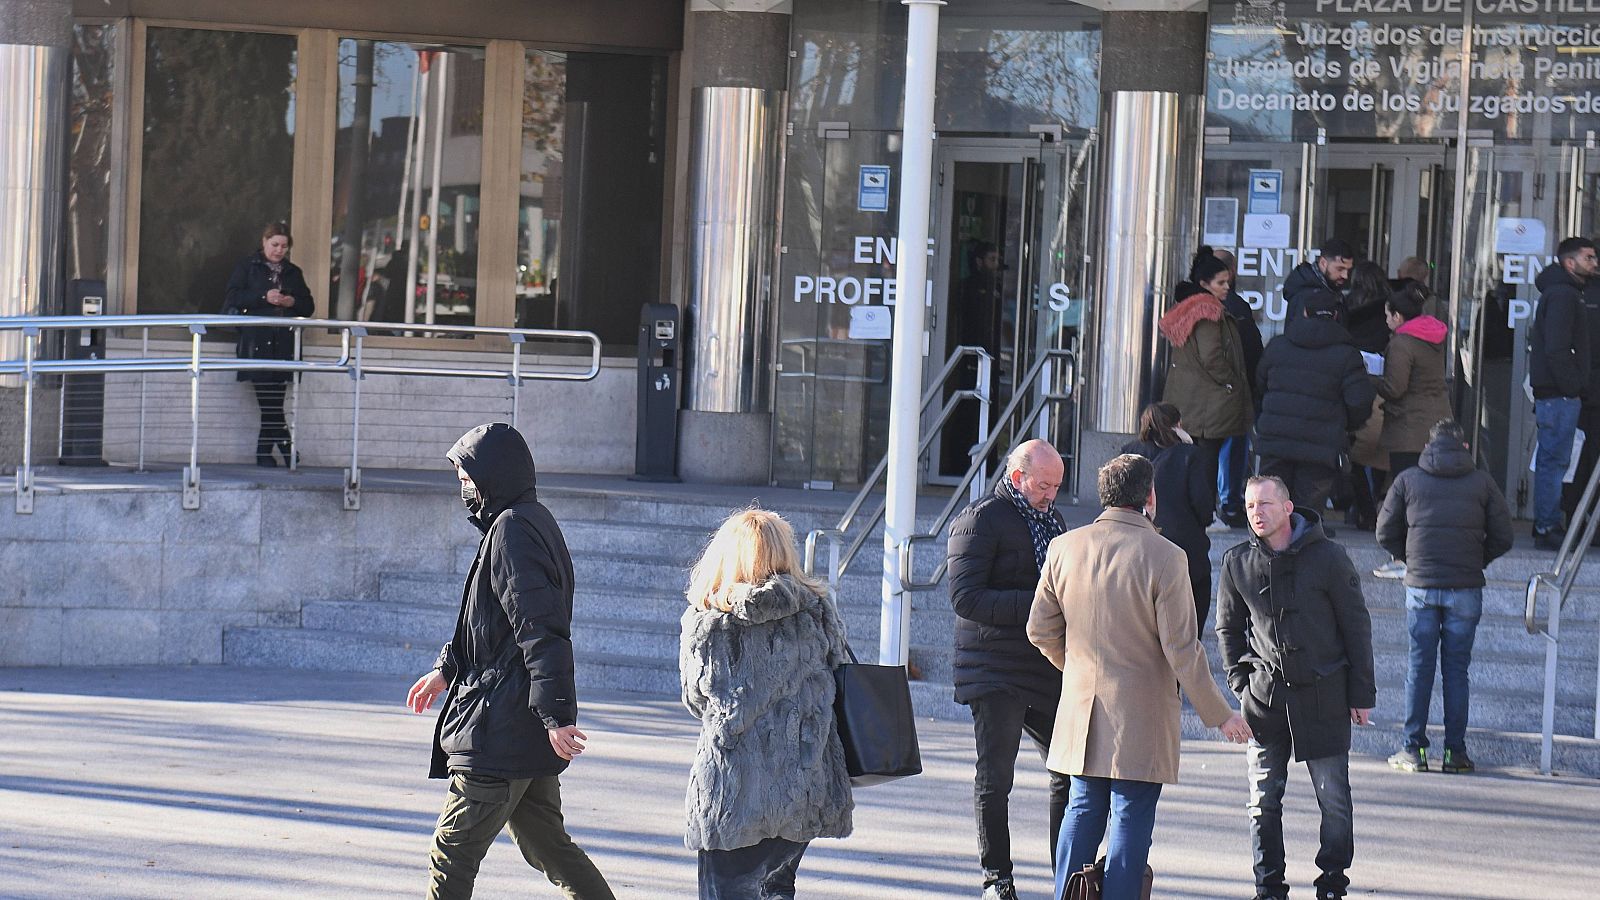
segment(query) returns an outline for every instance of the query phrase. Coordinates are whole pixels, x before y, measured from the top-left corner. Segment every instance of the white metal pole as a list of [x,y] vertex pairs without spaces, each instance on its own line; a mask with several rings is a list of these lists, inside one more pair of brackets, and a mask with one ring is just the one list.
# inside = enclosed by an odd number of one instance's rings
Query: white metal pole
[[[411,206],[409,228],[407,279],[404,291],[404,322],[409,323],[415,322],[415,289],[418,271],[418,249],[420,221],[420,198],[422,179],[422,150],[427,128],[427,94],[433,78],[431,69],[420,78],[420,89],[417,94],[413,116],[416,124],[411,187]],[[419,69],[422,64],[423,57],[419,57]]]
[[879,663],[886,665],[907,664],[911,595],[902,589],[898,546],[915,530],[926,272],[933,148],[935,73],[939,9],[944,0],[901,0],[908,8],[904,117],[901,150],[896,288],[898,300],[893,325],[893,351],[885,518]]
[[437,83],[433,86],[436,103],[431,165],[431,192],[429,208],[428,245],[428,283],[426,293],[425,322],[434,325],[436,317],[436,291],[438,283],[438,247],[442,144],[445,120],[445,100],[449,55],[441,54],[437,59]]
[[[400,194],[394,231],[394,243],[393,252],[397,254],[406,240],[408,227],[408,204],[416,139],[418,96],[421,75],[420,64],[414,68],[411,89],[411,116],[409,117]],[[369,265],[367,284],[370,289],[374,266]],[[381,227],[380,225],[378,243],[381,247]],[[375,264],[376,247],[372,258]],[[389,285],[388,289],[393,290],[397,286]]]

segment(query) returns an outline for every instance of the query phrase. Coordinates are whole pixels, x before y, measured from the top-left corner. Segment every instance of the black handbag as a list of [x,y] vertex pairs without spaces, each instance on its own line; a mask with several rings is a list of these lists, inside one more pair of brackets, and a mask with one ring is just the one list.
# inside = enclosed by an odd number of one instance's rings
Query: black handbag
[[835,706],[836,728],[843,747],[847,770],[854,786],[868,786],[921,773],[920,752],[905,667],[861,664],[847,645],[850,661],[835,668],[836,691]]

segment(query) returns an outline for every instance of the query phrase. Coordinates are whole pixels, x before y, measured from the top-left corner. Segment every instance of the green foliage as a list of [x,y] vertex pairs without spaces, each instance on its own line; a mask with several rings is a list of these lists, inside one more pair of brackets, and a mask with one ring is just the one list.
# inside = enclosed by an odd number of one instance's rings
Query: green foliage
[[294,142],[289,122],[295,73],[296,40],[293,36],[150,27],[147,43],[140,226],[139,296],[141,312],[218,312],[229,274],[239,259],[258,248],[261,229],[270,222],[290,219]]

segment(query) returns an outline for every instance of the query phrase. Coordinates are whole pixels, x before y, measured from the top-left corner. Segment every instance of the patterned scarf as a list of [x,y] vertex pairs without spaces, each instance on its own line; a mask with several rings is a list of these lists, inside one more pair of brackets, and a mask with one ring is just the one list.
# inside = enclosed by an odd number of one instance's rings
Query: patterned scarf
[[1002,486],[1024,519],[1028,526],[1032,540],[1036,564],[1041,571],[1046,557],[1050,540],[1066,531],[1065,521],[1053,507],[1047,511],[1040,511],[1031,507],[1009,478],[1002,478]]

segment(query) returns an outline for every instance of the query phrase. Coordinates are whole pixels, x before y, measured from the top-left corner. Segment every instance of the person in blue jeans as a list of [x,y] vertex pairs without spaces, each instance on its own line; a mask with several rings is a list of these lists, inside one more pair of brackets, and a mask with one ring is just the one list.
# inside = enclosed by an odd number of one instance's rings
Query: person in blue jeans
[[1591,369],[1591,351],[1583,293],[1600,268],[1595,243],[1585,237],[1568,237],[1557,246],[1557,258],[1534,280],[1540,295],[1533,325],[1529,363],[1529,384],[1534,397],[1538,437],[1534,481],[1534,541],[1539,549],[1558,549],[1564,532],[1561,507],[1563,478],[1570,462],[1573,443]]
[[1180,746],[1181,688],[1202,721],[1238,744],[1250,739],[1251,731],[1240,714],[1232,710],[1213,678],[1198,636],[1188,563],[1184,551],[1161,535],[1147,515],[1157,506],[1153,465],[1144,456],[1125,454],[1115,457],[1098,471],[1098,491],[1103,511],[1093,523],[1066,532],[1050,542],[1026,625],[1027,638],[1061,673],[1061,692],[1046,764],[1051,772],[1070,776],[1070,793],[1056,848],[1055,897],[1061,900],[1070,874],[1094,862],[1102,839],[1109,836],[1103,883],[1103,900],[1137,900],[1141,892],[1162,785],[1177,781]]
[[1512,547],[1513,535],[1508,503],[1492,477],[1476,467],[1460,424],[1448,419],[1434,425],[1418,464],[1397,476],[1379,513],[1376,534],[1381,545],[1405,564],[1406,612],[1410,646],[1405,692],[1405,745],[1389,759],[1394,768],[1409,772],[1429,771],[1427,725],[1437,660],[1442,676],[1445,746],[1441,769],[1447,773],[1471,773],[1475,768],[1465,746],[1469,712],[1469,669],[1476,630],[1481,615],[1485,567]]

